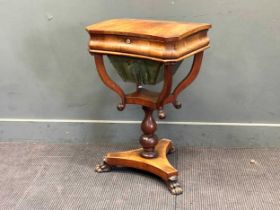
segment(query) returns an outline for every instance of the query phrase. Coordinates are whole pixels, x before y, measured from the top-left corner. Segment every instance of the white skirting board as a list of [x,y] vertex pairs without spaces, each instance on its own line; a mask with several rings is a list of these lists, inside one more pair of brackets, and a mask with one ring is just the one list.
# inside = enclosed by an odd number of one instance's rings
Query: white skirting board
[[[98,120],[55,119],[2,119],[0,121],[0,141],[3,142],[58,143],[97,144],[133,144],[138,145],[138,139],[141,134],[140,121]],[[280,124],[258,123],[206,122],[177,122],[159,121],[158,129],[156,133],[160,138],[167,138],[172,139],[175,145],[185,145],[203,147],[243,147],[248,148],[271,147],[276,147],[280,148]]]
[[[6,118],[0,118],[0,122],[25,122],[46,123],[82,123],[103,124],[140,124],[141,122],[142,121],[124,120],[97,120],[75,119],[28,119]],[[250,127],[280,127],[280,123],[265,123],[243,122],[202,122],[176,121],[157,121],[158,124],[175,125],[188,125],[209,126],[225,126]]]

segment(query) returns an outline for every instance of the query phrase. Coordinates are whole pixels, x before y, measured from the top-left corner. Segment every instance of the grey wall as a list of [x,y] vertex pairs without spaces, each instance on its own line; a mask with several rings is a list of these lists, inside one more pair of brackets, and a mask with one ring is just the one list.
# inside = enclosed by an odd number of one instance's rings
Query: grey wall
[[[117,112],[115,106],[119,100],[117,96],[104,87],[97,75],[93,62],[87,51],[88,36],[84,29],[87,25],[110,18],[144,18],[213,23],[213,28],[210,32],[211,47],[206,53],[201,72],[198,78],[190,88],[181,95],[180,99],[183,103],[183,108],[179,111],[167,106],[168,121],[195,121],[228,122],[280,123],[280,88],[279,77],[280,31],[279,0],[240,1],[236,0],[189,1],[183,0],[166,1],[160,0],[149,1],[107,0],[62,0],[58,1],[36,0],[0,0],[0,74],[0,118],[67,119],[122,120],[142,120],[142,112],[139,107],[131,106],[122,112]],[[114,125],[115,129],[96,129],[95,125],[83,129],[87,137],[79,137],[75,129],[84,125],[47,124],[2,122],[0,129],[0,137],[3,141],[38,140],[64,142],[95,142],[96,136],[111,133],[108,138],[127,138],[138,132],[137,126],[133,129],[125,129],[130,132],[115,132],[123,129],[122,125]],[[173,126],[180,130],[180,136],[189,135],[197,130],[202,139],[187,138],[182,140],[191,145],[238,146],[280,146],[280,133],[278,128],[249,128],[219,127],[215,126],[183,129]],[[191,63],[187,60],[180,68],[176,81],[185,74]],[[162,135],[176,138],[177,132],[172,137],[167,130],[161,130]],[[67,137],[66,130],[75,133]],[[120,81],[113,71],[112,76]],[[53,132],[60,129],[64,132]],[[225,133],[220,137],[219,132]]]

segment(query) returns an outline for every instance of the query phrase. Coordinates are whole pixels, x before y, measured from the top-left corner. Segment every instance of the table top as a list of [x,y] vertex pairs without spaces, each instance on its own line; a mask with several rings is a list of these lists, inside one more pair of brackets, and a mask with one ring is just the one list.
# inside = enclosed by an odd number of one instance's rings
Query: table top
[[195,33],[204,30],[211,28],[211,24],[201,23],[182,22],[168,21],[149,20],[135,19],[112,19],[101,22],[97,23],[86,28],[89,33],[94,34],[100,34],[123,35],[140,37],[158,40],[171,41],[178,40]]
[[152,20],[134,19],[113,19],[94,24],[87,27],[86,28],[90,36],[89,47],[89,52],[93,54],[96,53],[108,55],[126,56],[153,60],[166,63],[167,62],[178,62],[188,57],[204,50],[208,48],[210,40],[207,36],[208,29],[211,28],[211,24],[167,21]]

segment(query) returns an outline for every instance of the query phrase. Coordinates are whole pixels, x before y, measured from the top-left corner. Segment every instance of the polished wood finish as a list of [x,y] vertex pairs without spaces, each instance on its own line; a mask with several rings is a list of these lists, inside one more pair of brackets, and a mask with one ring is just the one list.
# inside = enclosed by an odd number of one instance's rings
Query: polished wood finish
[[128,167],[142,170],[147,171],[154,174],[158,176],[165,181],[170,192],[174,195],[178,195],[183,192],[178,182],[178,172],[169,162],[166,155],[172,152],[174,152],[174,148],[170,139],[161,139],[157,145],[156,144],[155,150],[158,155],[152,159],[148,159],[141,156],[143,149],[137,149],[128,151],[108,153],[105,157],[102,164],[96,166],[96,172],[100,173],[104,172],[108,172],[114,167]]
[[172,63],[170,64],[164,64],[164,78],[163,87],[158,97],[157,103],[157,107],[160,108],[164,107],[163,106],[163,103],[166,97],[168,97],[170,93],[172,86]]
[[135,57],[148,59],[166,63],[171,62],[177,62],[196,53],[203,51],[209,47],[209,39],[207,36],[207,31],[211,26],[210,24],[196,23],[190,23],[166,21],[143,20],[131,19],[114,19],[91,25],[86,28],[90,35],[89,48],[89,53],[97,53]]
[[[134,104],[141,105],[145,114],[141,127],[143,133],[139,140],[143,148],[135,150],[111,153],[107,154],[102,164],[96,166],[96,172],[106,172],[117,166],[130,167],[147,171],[157,175],[165,181],[171,193],[177,195],[182,193],[182,189],[178,182],[178,172],[167,160],[166,153],[174,150],[171,141],[166,139],[159,140],[155,132],[157,128],[157,124],[153,117],[153,112],[158,110],[158,117],[163,120],[166,116],[164,109],[165,104],[172,103],[176,109],[181,108],[181,103],[177,101],[178,95],[192,83],[198,75],[201,65],[203,57],[203,51],[209,47],[209,40],[207,36],[207,31],[212,26],[208,24],[184,23],[161,21],[122,19],[116,19],[95,24],[86,28],[90,35],[89,47],[89,51],[94,57],[98,73],[104,84],[118,94],[121,99],[121,103],[116,107],[121,111],[125,108],[126,104]],[[164,72],[163,85],[161,91],[157,92],[151,91],[144,88],[140,85],[136,83],[136,90],[131,93],[125,93],[109,76],[106,71],[103,60],[103,55],[108,55],[129,56],[137,58],[143,58],[162,62],[164,66],[163,70]],[[176,63],[194,54],[192,68],[172,92],[172,72]]]
[[151,91],[144,88],[137,88],[137,89],[135,92],[127,94],[125,97],[126,97],[126,103],[129,104],[136,104],[144,106],[155,109],[157,108],[157,104],[158,98],[159,93],[157,92]]
[[189,23],[185,22],[154,20],[132,19],[112,19],[97,23],[86,28],[89,32],[93,32],[97,34],[101,34],[124,35],[133,36],[155,40],[164,41],[175,41],[196,33],[197,32],[210,28],[211,26],[210,24],[200,23]]
[[118,152],[112,153],[108,153],[105,158],[105,161],[108,165],[113,166],[118,166],[129,167],[138,169],[145,170],[156,175],[160,177],[165,181],[168,181],[169,178],[173,176],[177,176],[178,175],[178,171],[170,164],[166,156],[166,155],[172,148],[172,144],[171,140],[165,139],[161,139],[157,145],[156,146],[155,151],[158,153],[157,157],[150,159],[145,158],[140,155],[143,151],[143,148],[129,151]]
[[[95,61],[98,73],[105,85],[111,89],[119,95],[121,99],[121,103],[117,105],[118,110],[122,111],[125,108],[126,104],[136,104],[148,107],[154,109],[163,110],[164,105],[171,103],[177,108],[181,108],[181,104],[177,100],[178,95],[187,87],[194,81],[198,74],[200,69],[203,57],[203,52],[198,52],[200,53],[195,54],[192,66],[189,72],[171,93],[172,83],[172,67],[174,63],[166,63],[164,67],[164,78],[163,87],[161,92],[157,92],[148,90],[144,88],[137,88],[135,92],[127,94],[125,94],[123,90],[110,78],[106,71],[104,64],[103,58],[103,54],[99,54],[95,53],[94,54]],[[166,114],[161,114],[165,116],[159,118],[164,119]]]
[[121,102],[117,107],[120,111],[124,109],[125,108],[126,100],[124,91],[111,79],[107,73],[105,68],[103,59],[103,55],[99,54],[94,54],[94,57],[95,61],[98,71],[98,73],[104,84],[112,90],[116,92],[120,97],[121,98]]
[[195,54],[193,62],[191,69],[187,75],[177,86],[172,93],[172,94],[165,98],[164,103],[164,104],[173,103],[173,104],[175,107],[176,108],[181,108],[181,106],[178,102],[177,100],[177,96],[193,82],[197,76],[199,72],[201,65],[203,57],[203,52],[198,52],[200,53]]
[[145,106],[143,106],[143,109],[145,113],[145,116],[142,122],[141,127],[143,133],[140,137],[139,141],[143,148],[143,151],[141,152],[141,156],[145,158],[153,158],[157,157],[158,154],[157,153],[155,150],[155,146],[156,146],[158,142],[158,138],[155,134],[156,128],[157,130],[157,126],[156,122],[153,117],[153,109]]

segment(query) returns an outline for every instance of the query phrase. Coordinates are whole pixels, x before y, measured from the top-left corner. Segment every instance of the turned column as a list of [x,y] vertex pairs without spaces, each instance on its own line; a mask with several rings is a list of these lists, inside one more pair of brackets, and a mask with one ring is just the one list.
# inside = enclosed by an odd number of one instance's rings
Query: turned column
[[155,146],[157,145],[158,141],[158,137],[154,134],[157,128],[157,126],[156,122],[153,117],[153,109],[145,106],[143,106],[143,109],[145,113],[145,116],[142,122],[141,127],[143,133],[140,138],[139,141],[143,148],[143,151],[141,152],[141,156],[145,158],[154,158],[158,155],[155,150]]

